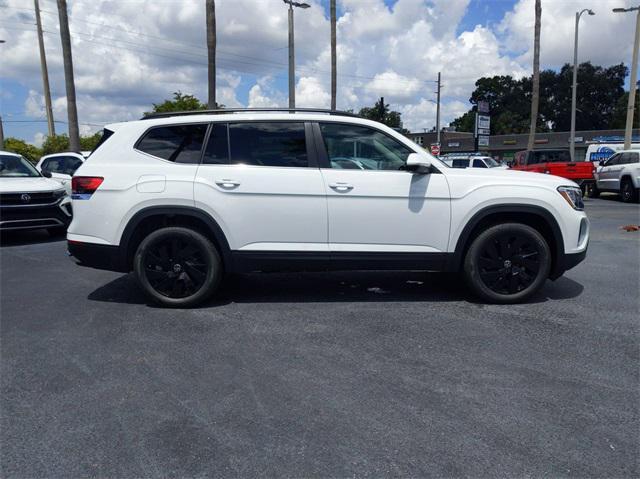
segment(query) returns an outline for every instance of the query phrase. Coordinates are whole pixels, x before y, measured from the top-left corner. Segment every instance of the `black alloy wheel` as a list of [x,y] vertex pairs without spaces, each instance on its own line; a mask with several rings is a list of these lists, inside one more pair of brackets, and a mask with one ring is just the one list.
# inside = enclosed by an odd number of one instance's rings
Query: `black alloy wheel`
[[540,288],[548,276],[551,263],[550,248],[540,233],[527,225],[519,224],[505,224],[491,227],[480,234],[471,245],[465,260],[465,273],[470,284],[478,295],[492,302],[508,303],[522,301]]
[[138,280],[145,292],[155,300],[169,306],[191,306],[205,299],[217,287],[221,274],[221,262],[215,246],[205,237],[198,232],[183,227],[170,227],[154,231],[139,246],[134,262],[134,269]]

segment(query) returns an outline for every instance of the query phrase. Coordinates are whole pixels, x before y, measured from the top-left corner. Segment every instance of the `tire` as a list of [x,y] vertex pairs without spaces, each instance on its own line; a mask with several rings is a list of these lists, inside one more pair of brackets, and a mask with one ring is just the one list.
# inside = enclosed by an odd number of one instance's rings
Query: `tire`
[[585,195],[589,198],[597,198],[600,196],[600,192],[596,184],[592,184],[587,189],[587,195]]
[[150,233],[140,244],[134,257],[134,274],[141,288],[154,301],[164,306],[173,307],[192,307],[202,302],[212,295],[218,287],[223,274],[222,262],[215,246],[211,241],[200,233],[191,229],[182,227],[166,227]]
[[633,185],[630,179],[626,178],[622,180],[620,193],[622,201],[626,203],[638,202],[638,193],[637,189]]
[[479,234],[473,241],[467,252],[464,262],[464,274],[468,284],[474,293],[486,302],[505,304],[522,302],[539,290],[547,279],[551,268],[551,254],[549,246],[543,236],[532,227],[517,223],[508,223],[490,227]]

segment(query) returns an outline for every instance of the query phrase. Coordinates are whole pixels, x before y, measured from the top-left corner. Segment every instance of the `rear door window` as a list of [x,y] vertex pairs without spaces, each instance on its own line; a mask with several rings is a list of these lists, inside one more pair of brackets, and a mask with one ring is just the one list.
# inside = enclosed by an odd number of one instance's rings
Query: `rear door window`
[[300,122],[242,122],[242,123],[229,123],[230,163],[272,167],[308,167],[308,160],[304,123]]
[[229,161],[229,153],[228,130],[226,123],[214,123],[211,127],[203,159],[203,164],[227,164]]
[[156,157],[169,161],[179,163],[199,163],[205,136],[208,126],[207,124],[190,124],[186,125],[176,125],[155,127],[149,130],[138,143],[136,148],[141,151]]

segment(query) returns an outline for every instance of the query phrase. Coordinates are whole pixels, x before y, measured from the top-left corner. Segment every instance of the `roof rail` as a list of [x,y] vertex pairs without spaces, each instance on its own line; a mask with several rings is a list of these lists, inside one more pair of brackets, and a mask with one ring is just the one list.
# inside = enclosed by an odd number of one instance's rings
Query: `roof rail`
[[277,108],[232,108],[183,111],[163,112],[146,114],[141,119],[165,118],[166,117],[194,115],[209,114],[248,113],[275,112],[302,113],[321,113],[331,115],[336,115],[354,117],[360,117],[356,113],[327,109],[305,108]]

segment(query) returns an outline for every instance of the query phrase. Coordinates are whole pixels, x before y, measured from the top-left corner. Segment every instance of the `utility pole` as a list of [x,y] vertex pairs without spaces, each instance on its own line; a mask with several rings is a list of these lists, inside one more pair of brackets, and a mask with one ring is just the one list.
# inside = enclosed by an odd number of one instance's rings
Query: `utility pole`
[[631,148],[632,132],[635,104],[635,97],[637,86],[636,82],[638,65],[638,52],[640,45],[640,6],[630,8],[614,8],[612,12],[620,13],[637,11],[635,35],[632,62],[632,66],[630,75],[630,88],[628,100],[625,130],[624,149],[627,150]]
[[336,69],[337,65],[336,44],[336,0],[330,0],[330,11],[331,33],[331,109],[336,111],[336,100],[337,86]]
[[540,53],[541,10],[541,0],[535,0],[535,15],[534,38],[534,47],[533,68],[532,85],[531,108],[530,128],[528,140],[527,150],[533,150],[535,142],[535,136],[537,128],[537,123],[539,104]]
[[206,0],[206,19],[207,39],[208,61],[208,108],[213,109],[217,108],[216,97],[216,27],[215,4],[215,0]]
[[0,115],[0,149],[1,151],[4,147],[4,136],[3,129],[2,118]]
[[579,21],[582,14],[586,12],[590,15],[596,15],[591,9],[583,9],[582,11],[576,12],[575,25],[574,54],[573,76],[572,87],[571,125],[570,138],[570,155],[571,161],[575,161],[575,139],[576,117],[577,86],[578,54],[578,37]]
[[293,6],[305,9],[310,7],[309,4],[302,2],[298,2],[291,0],[283,0],[285,4],[289,4],[288,15],[288,38],[289,60],[289,104],[289,108],[295,108],[295,62],[294,39],[294,15]]
[[67,12],[67,7],[66,0],[57,0],[63,57],[67,103],[68,125],[70,144],[70,150],[76,152],[80,152],[79,130],[77,110],[72,56],[70,36]]
[[43,90],[48,127],[48,136],[55,136],[55,128],[52,109],[51,97],[46,59],[41,20],[39,5],[39,0],[34,0],[35,13],[38,39],[40,56],[42,78],[43,82]]
[[437,144],[440,145],[440,134],[441,136],[440,127],[440,110],[441,88],[441,72],[438,72],[437,83],[437,105],[436,120],[437,140]]

